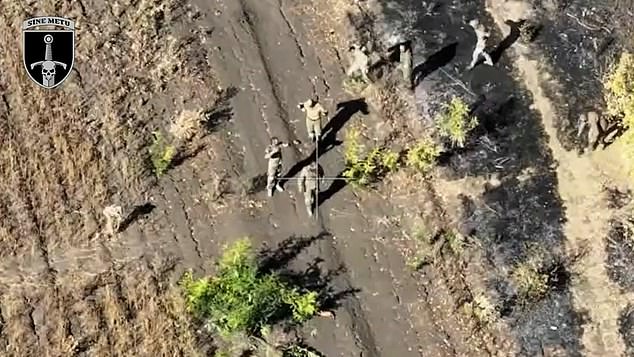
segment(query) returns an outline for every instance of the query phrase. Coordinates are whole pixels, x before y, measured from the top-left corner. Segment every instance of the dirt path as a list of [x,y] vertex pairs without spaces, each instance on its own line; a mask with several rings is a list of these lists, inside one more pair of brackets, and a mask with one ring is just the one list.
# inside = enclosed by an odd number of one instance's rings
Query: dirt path
[[[429,356],[451,355],[450,343],[440,328],[417,325],[414,321],[432,321],[431,313],[398,251],[375,236],[378,228],[373,217],[390,215],[389,205],[372,203],[374,209],[368,215],[356,206],[354,194],[344,189],[322,204],[320,222],[312,222],[307,219],[301,198],[296,194],[296,187],[292,181],[287,185],[287,192],[276,196],[265,204],[261,214],[267,217],[252,225],[257,231],[237,228],[254,219],[238,214],[222,221],[227,222],[214,228],[218,235],[250,234],[270,245],[278,244],[290,236],[314,236],[321,231],[329,232],[333,237],[318,241],[300,256],[300,261],[308,263],[316,258],[323,259],[322,268],[333,272],[342,265],[346,269],[332,280],[338,291],[356,289],[355,295],[342,300],[336,321],[320,320],[312,321],[308,329],[315,328],[312,340],[315,346],[328,356],[358,356],[361,351],[363,356],[419,356],[423,353]],[[269,138],[274,135],[284,140],[307,140],[301,113],[295,105],[317,91],[335,122],[330,125],[335,130],[356,120],[376,120],[373,116],[365,117],[355,113],[350,119],[342,113],[336,114],[335,104],[351,99],[340,88],[342,71],[340,63],[328,58],[311,46],[312,40],[300,11],[301,6],[313,6],[309,0],[291,6],[274,0],[259,1],[219,1],[213,4],[198,4],[202,13],[218,15],[209,19],[215,30],[213,40],[216,48],[210,56],[222,83],[242,89],[233,101],[235,127],[239,135],[239,145],[244,151],[243,176],[253,177],[265,172],[265,161],[260,157]],[[341,154],[336,150],[330,150],[319,159],[328,176],[335,176],[341,168]],[[284,171],[311,153],[312,147],[305,144],[291,149],[286,153]],[[326,183],[327,190],[338,191]],[[416,320],[410,318],[416,313]]]
[[[583,344],[587,356],[620,356],[624,350],[623,342],[618,330],[619,313],[631,300],[631,296],[623,295],[617,285],[610,281],[605,268],[607,260],[604,239],[614,212],[607,207],[603,185],[611,180],[619,183],[626,182],[622,176],[619,149],[616,144],[605,151],[596,151],[588,155],[579,156],[575,151],[566,150],[557,139],[556,123],[558,119],[554,104],[543,91],[543,86],[557,86],[540,63],[527,57],[528,48],[516,44],[515,67],[519,70],[526,85],[533,95],[534,105],[541,114],[544,126],[549,138],[549,144],[553,156],[557,163],[558,190],[565,207],[565,220],[564,230],[567,241],[568,252],[588,251],[575,268],[577,275],[572,288],[575,306],[578,311],[587,311],[589,318],[583,328]],[[508,26],[504,24],[504,14],[499,11],[501,2],[493,0],[487,2],[488,10],[503,33],[508,33]]]

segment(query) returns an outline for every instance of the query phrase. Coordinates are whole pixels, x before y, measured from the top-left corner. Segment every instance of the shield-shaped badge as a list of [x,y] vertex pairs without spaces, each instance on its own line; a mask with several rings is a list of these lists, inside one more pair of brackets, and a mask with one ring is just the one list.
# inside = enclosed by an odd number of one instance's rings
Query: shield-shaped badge
[[65,81],[70,74],[74,63],[74,52],[75,26],[73,21],[58,17],[39,17],[26,20],[23,24],[23,60],[27,73],[32,80],[44,88],[55,88]]

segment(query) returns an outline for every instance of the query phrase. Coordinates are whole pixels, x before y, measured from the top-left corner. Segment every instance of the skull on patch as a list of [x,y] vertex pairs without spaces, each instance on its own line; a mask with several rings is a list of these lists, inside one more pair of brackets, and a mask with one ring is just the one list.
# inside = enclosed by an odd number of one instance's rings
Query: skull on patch
[[56,65],[54,61],[44,61],[41,66],[41,71],[43,80],[43,84],[46,86],[50,86],[54,85],[55,80],[56,68],[55,70]]

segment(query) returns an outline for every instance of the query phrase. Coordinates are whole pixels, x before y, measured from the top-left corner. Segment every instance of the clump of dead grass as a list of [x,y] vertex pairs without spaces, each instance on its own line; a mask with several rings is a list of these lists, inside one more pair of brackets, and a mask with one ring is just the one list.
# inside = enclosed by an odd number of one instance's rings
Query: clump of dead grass
[[544,297],[548,291],[548,274],[541,272],[540,259],[537,257],[530,257],[527,260],[519,263],[515,266],[511,273],[511,280],[515,286],[521,302],[527,303],[537,301]]
[[202,128],[202,113],[199,111],[183,110],[175,117],[169,128],[170,134],[176,138],[181,141],[187,141],[192,139],[197,133],[201,132]]
[[464,305],[465,312],[470,315],[474,317],[478,323],[484,326],[489,325],[496,321],[497,317],[497,312],[495,306],[487,296],[483,294],[477,294],[472,300]]

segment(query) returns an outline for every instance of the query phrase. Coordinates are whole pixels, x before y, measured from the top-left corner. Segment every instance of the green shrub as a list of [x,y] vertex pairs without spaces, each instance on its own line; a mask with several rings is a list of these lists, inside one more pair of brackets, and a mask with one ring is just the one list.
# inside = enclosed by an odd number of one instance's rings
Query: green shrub
[[343,83],[343,89],[351,94],[355,95],[360,93],[368,87],[368,84],[359,73],[351,76],[344,78]]
[[455,230],[451,230],[443,234],[443,237],[448,248],[451,253],[459,257],[464,251],[465,242],[465,238],[459,232]]
[[217,276],[194,279],[190,271],[184,275],[180,283],[184,290],[188,310],[197,316],[208,321],[222,336],[228,336],[238,332],[244,332],[250,335],[257,334],[267,325],[280,319],[291,318],[297,322],[302,322],[313,316],[318,309],[317,292],[303,292],[286,284],[275,273],[262,274],[258,267],[248,239],[242,239],[225,249],[219,262]]
[[437,118],[437,123],[440,135],[450,139],[453,146],[464,147],[468,133],[478,125],[477,117],[469,117],[469,107],[463,100],[457,97],[454,97],[449,104],[444,104],[442,113]]
[[383,177],[387,174],[394,171],[398,168],[398,153],[392,152],[391,150],[383,148],[373,148],[364,159],[355,161],[347,162],[347,167],[342,175],[347,179],[348,182],[357,187],[364,187],[370,184],[378,182]]
[[424,173],[428,173],[435,164],[437,159],[440,154],[440,149],[434,142],[428,139],[421,139],[413,147],[408,150],[407,157],[407,166],[412,167],[419,172]]
[[170,165],[176,154],[176,150],[174,146],[165,143],[165,139],[161,133],[156,131],[152,133],[153,137],[152,143],[149,149],[150,156],[153,168],[153,170],[157,177],[161,177],[169,168]]
[[359,144],[359,133],[355,130],[349,130],[346,134],[344,157],[346,164],[346,168],[343,173],[343,175],[349,183],[356,187],[363,187],[376,182],[387,174],[396,170],[399,164],[399,154],[386,148],[375,148],[370,151],[365,158],[360,157],[365,149],[363,145]]

